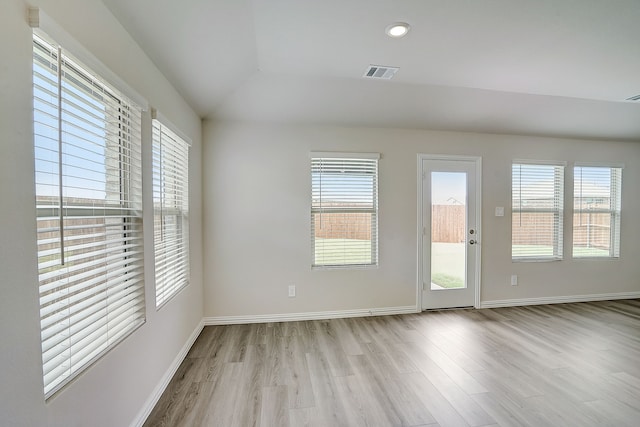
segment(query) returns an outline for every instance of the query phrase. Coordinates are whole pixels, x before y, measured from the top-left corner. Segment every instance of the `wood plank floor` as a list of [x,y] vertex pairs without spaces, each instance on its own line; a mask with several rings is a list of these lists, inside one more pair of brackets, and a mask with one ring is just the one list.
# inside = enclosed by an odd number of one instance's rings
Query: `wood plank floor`
[[441,311],[406,315],[282,323],[217,326],[205,327],[146,422],[144,426],[279,426],[456,426],[640,426],[640,300],[613,301],[494,309]]

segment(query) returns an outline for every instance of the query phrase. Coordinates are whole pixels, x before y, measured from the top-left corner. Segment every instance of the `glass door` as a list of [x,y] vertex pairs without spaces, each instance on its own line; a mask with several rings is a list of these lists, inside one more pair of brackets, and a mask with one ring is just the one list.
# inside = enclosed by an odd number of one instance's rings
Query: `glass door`
[[476,284],[479,261],[479,244],[477,224],[478,213],[476,209],[476,173],[478,160],[471,159],[440,158],[436,159],[423,159],[422,164],[422,175],[421,214],[422,226],[422,266],[421,275],[423,288],[422,309],[428,309],[475,306],[476,298]]

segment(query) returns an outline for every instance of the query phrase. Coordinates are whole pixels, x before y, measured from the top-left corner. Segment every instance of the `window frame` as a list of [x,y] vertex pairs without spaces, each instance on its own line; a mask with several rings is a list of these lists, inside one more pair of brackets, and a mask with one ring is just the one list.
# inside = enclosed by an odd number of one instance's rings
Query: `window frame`
[[[309,156],[311,165],[311,204],[310,209],[311,231],[311,266],[312,270],[321,269],[348,269],[377,268],[379,261],[379,253],[378,249],[379,239],[378,227],[379,221],[378,197],[379,193],[379,153],[355,153],[333,152],[311,152]],[[316,239],[315,216],[325,214],[361,214],[370,215],[369,238],[370,236],[369,256],[370,262],[350,262],[345,258],[338,262],[319,262],[317,258],[318,250]],[[373,179],[371,185],[371,193],[367,192],[366,198],[370,198],[372,203],[368,206],[355,206],[335,207],[324,204],[322,196],[323,193],[321,183],[318,187],[314,186],[314,169],[320,165],[321,175],[323,166],[338,168],[340,163],[353,165],[358,163],[361,167],[353,166],[355,170],[362,169],[360,174],[354,173],[353,176],[368,176],[370,172],[366,171],[373,171]],[[350,193],[350,197],[357,197]],[[346,189],[342,186],[341,190]]]
[[100,74],[64,48],[49,35],[35,28],[32,36],[33,122],[34,165],[36,190],[36,208],[40,315],[44,396],[47,400],[145,323],[144,266],[142,211],[141,107]]
[[[538,262],[559,261],[563,259],[564,243],[564,199],[565,193],[564,188],[565,182],[564,178],[566,166],[566,162],[562,161],[547,161],[533,160],[513,159],[511,166],[511,206],[512,210],[511,219],[511,256],[512,262]],[[552,236],[552,255],[545,255],[541,253],[533,253],[530,255],[514,255],[514,216],[519,213],[521,219],[523,214],[529,213],[533,214],[540,213],[553,213]],[[516,194],[516,176],[514,172],[517,166],[521,166],[517,182],[522,183],[522,168],[527,166],[543,168],[546,167],[553,168],[553,206],[541,208],[522,206],[522,186],[518,190],[520,205],[517,209],[515,204]]]
[[[179,132],[154,110],[152,110],[152,179],[153,183],[154,231],[155,302],[157,311],[190,284],[189,210],[189,149],[191,142]],[[164,161],[168,159],[170,163]]]
[[[575,162],[573,168],[573,184],[574,182],[572,204],[573,209],[572,240],[572,258],[577,260],[592,259],[616,259],[620,258],[620,243],[621,235],[620,231],[622,199],[622,184],[624,164],[618,164],[596,163],[586,162]],[[610,227],[609,236],[609,255],[604,255],[587,254],[585,255],[576,255],[576,225],[575,220],[576,216],[583,213],[598,214],[610,214],[609,227]],[[577,189],[577,170],[585,168],[609,169],[610,173],[609,186],[609,209],[602,208],[596,209],[576,209],[576,198],[582,199],[582,189]]]

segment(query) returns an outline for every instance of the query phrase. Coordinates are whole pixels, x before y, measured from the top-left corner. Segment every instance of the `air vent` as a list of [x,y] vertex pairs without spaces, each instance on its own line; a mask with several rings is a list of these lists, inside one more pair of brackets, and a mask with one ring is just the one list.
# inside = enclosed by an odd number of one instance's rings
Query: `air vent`
[[364,78],[379,79],[390,80],[400,68],[394,67],[384,66],[370,65],[366,70],[363,76]]
[[640,101],[640,93],[639,95],[633,96],[629,98],[625,99],[628,101],[632,101],[636,102]]

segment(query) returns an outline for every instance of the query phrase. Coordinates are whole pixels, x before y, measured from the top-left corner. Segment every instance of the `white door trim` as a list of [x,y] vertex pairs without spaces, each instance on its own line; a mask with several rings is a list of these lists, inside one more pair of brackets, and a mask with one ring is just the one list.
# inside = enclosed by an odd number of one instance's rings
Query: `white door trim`
[[482,184],[481,180],[482,174],[482,158],[478,156],[436,155],[418,153],[417,158],[417,234],[417,272],[416,295],[416,311],[421,312],[423,308],[422,299],[424,278],[423,277],[423,235],[428,225],[423,223],[423,205],[422,201],[424,186],[424,173],[422,165],[424,160],[445,160],[474,161],[476,164],[476,188],[474,189],[476,194],[476,209],[475,213],[477,237],[478,242],[475,272],[475,289],[474,308],[480,308],[481,283],[481,259],[482,237],[481,217],[482,207]]

